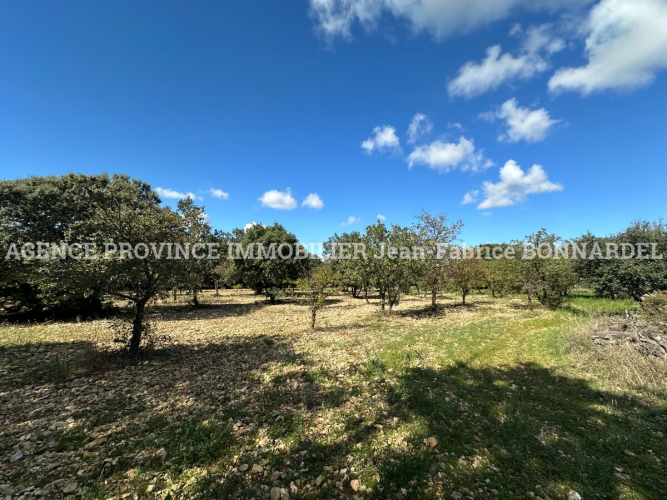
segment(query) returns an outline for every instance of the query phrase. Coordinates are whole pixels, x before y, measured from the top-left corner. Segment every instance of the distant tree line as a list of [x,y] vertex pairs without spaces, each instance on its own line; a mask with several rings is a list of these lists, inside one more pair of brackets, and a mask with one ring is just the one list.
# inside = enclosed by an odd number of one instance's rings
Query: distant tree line
[[[507,258],[504,252],[492,255],[485,249],[495,247],[520,249],[523,244],[562,244],[562,239],[542,229],[521,241],[467,248],[459,242],[462,221],[449,221],[444,214],[421,213],[410,228],[377,221],[361,232],[337,233],[324,244],[323,254],[315,258],[296,258],[307,252],[292,233],[279,224],[264,226],[258,224],[229,232],[214,231],[206,220],[205,211],[190,199],[180,200],[175,211],[165,205],[147,183],[122,175],[69,175],[0,181],[0,316],[36,319],[103,315],[113,299],[126,301],[132,306],[133,316],[129,350],[138,351],[145,325],[145,310],[151,300],[185,292],[196,307],[202,288],[239,287],[250,288],[273,304],[288,290],[299,290],[311,308],[313,328],[317,312],[336,288],[368,302],[370,293],[380,298],[380,308],[389,314],[405,294],[414,289],[430,297],[431,308],[436,309],[438,296],[444,291],[458,291],[464,304],[469,293],[484,288],[493,296],[524,294],[529,302],[556,307],[575,286],[587,286],[606,298],[631,297],[637,300],[651,291],[667,290],[667,260],[569,259],[556,255],[546,259]],[[152,253],[141,259],[124,259],[120,253],[101,259],[4,259],[11,244],[50,242],[108,245],[172,242],[188,245],[216,244],[221,259],[163,259]],[[667,255],[667,227],[661,222],[636,222],[620,233],[601,238],[588,233],[574,241],[590,245],[651,243],[659,254]],[[228,259],[229,245],[245,247],[255,244],[272,245],[292,250],[290,258],[255,258],[242,254]],[[440,250],[477,251],[478,258],[437,258]],[[386,249],[422,249],[419,258],[405,258]],[[336,250],[344,247],[356,258],[345,258]],[[363,254],[354,255],[356,244],[366,249]]]

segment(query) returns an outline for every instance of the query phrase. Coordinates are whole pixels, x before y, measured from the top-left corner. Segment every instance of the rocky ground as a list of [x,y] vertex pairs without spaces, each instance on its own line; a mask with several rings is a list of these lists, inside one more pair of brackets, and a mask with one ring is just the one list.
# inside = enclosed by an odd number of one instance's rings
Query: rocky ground
[[659,400],[636,399],[633,394],[607,393],[574,376],[562,363],[559,339],[578,320],[570,313],[527,309],[521,300],[473,296],[469,307],[460,307],[454,295],[443,300],[444,308],[435,316],[426,311],[427,300],[409,296],[391,317],[379,316],[377,305],[343,296],[334,297],[318,317],[318,331],[309,331],[307,307],[291,301],[270,306],[246,291],[226,291],[219,297],[208,295],[201,309],[167,301],[150,309],[157,331],[172,338],[134,363],[118,355],[107,321],[0,326],[0,498],[295,498],[565,498],[590,497],[665,498],[665,408]]

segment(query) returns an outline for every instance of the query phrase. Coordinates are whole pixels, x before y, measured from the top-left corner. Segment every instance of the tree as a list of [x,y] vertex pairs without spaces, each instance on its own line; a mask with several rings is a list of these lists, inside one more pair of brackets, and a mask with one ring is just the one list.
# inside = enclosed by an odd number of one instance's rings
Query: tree
[[367,263],[372,283],[378,291],[381,299],[381,310],[386,312],[386,305],[389,305],[389,314],[399,302],[401,294],[409,291],[411,283],[415,280],[418,274],[421,261],[414,258],[413,250],[416,242],[414,233],[409,229],[394,225],[389,229],[380,220],[375,224],[367,227],[366,232],[363,238],[367,254]]
[[526,237],[524,248],[534,248],[536,253],[533,257],[526,255],[520,261],[519,273],[523,291],[527,294],[528,300],[531,303],[534,295],[542,305],[557,306],[570,289],[576,284],[576,277],[570,260],[559,254],[555,251],[556,247],[564,243],[560,237],[547,233],[546,228],[541,230]]
[[338,279],[337,275],[330,264],[326,263],[315,266],[314,269],[305,269],[305,277],[298,280],[298,288],[305,293],[306,299],[311,311],[311,329],[315,330],[317,312],[324,307],[327,297],[331,294]]
[[323,248],[323,258],[331,265],[333,269],[339,276],[343,287],[350,290],[352,296],[356,298],[360,296],[363,289],[367,290],[369,279],[367,271],[367,267],[361,254],[355,255],[355,245],[362,245],[362,238],[359,232],[354,231],[350,233],[336,234],[324,243]]
[[24,244],[33,245],[38,242],[52,243],[57,245],[84,242],[89,239],[80,226],[89,216],[85,195],[80,186],[84,183],[94,183],[99,176],[86,176],[79,174],[69,174],[64,176],[34,177],[10,180],[0,182],[0,288],[0,314],[15,315],[19,314],[31,318],[52,316],[98,315],[104,310],[102,289],[87,287],[68,277],[73,267],[78,267],[78,263],[69,257],[49,262],[38,259],[4,259],[12,244],[19,250]]
[[456,241],[463,225],[461,221],[448,223],[446,215],[442,214],[432,215],[423,210],[422,213],[416,217],[418,221],[414,227],[418,244],[427,250],[424,258],[422,278],[425,286],[431,293],[431,306],[435,311],[437,295],[445,283],[446,279],[446,263],[442,257],[444,252]]
[[[129,350],[133,354],[138,353],[145,326],[145,307],[150,300],[163,295],[177,284],[182,264],[186,259],[168,259],[166,255],[152,251],[149,245],[154,243],[156,250],[163,244],[162,251],[171,246],[187,243],[186,230],[183,218],[169,208],[161,206],[161,200],[148,184],[125,175],[114,174],[112,178],[101,176],[93,183],[84,183],[83,187],[88,201],[89,215],[85,223],[87,232],[98,247],[106,246],[110,251],[105,258],[92,260],[90,267],[81,268],[80,278],[94,286],[99,286],[106,292],[131,303],[134,310]],[[127,245],[135,251],[134,255],[124,253],[121,245]],[[145,244],[148,252],[142,251]]]
[[[190,197],[178,201],[177,209],[183,220],[185,244],[194,250],[195,255],[207,255],[205,245],[212,242],[211,228],[206,219],[205,209],[196,205]],[[177,286],[186,290],[192,294],[193,305],[199,307],[198,294],[206,278],[212,274],[215,261],[205,258],[190,258],[182,263]]]
[[255,225],[245,230],[234,255],[234,264],[239,279],[248,287],[252,289],[258,294],[265,294],[269,299],[271,304],[275,304],[278,296],[289,286],[293,286],[299,277],[299,260],[306,262],[309,259],[298,256],[308,255],[304,248],[298,241],[295,235],[289,232],[281,225],[276,223],[272,226],[267,227],[260,225]]
[[462,297],[462,304],[465,305],[467,296],[473,289],[483,285],[488,278],[486,261],[475,257],[470,257],[462,256],[461,258],[450,261],[448,268],[448,280],[453,287],[461,291]]

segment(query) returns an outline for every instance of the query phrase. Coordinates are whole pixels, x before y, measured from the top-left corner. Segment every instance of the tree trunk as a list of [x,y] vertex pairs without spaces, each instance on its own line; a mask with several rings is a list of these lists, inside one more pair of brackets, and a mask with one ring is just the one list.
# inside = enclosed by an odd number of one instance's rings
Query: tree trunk
[[176,302],[177,300],[177,290],[175,287],[173,290],[173,301]]
[[272,305],[276,304],[276,299],[275,295],[271,294],[270,296],[269,294],[269,300]]
[[144,329],[143,321],[145,313],[145,305],[148,300],[142,299],[135,303],[135,316],[133,323],[132,335],[130,340],[129,349],[130,354],[134,355],[138,354],[141,341],[141,336]]
[[465,305],[466,303],[466,297],[467,293],[464,289],[462,292],[462,304]]
[[198,298],[198,291],[197,289],[193,289],[193,303],[195,307],[199,307],[200,305]]
[[215,293],[217,297],[219,294],[219,284],[218,280],[215,280],[214,283],[215,289]]
[[370,302],[368,298],[368,288],[366,285],[365,290],[365,300],[368,305]]
[[437,290],[438,289],[434,288],[432,289],[431,302],[431,307],[434,311],[436,308]]
[[316,319],[316,313],[317,311],[315,307],[312,307],[311,312],[311,329],[313,330],[315,329]]

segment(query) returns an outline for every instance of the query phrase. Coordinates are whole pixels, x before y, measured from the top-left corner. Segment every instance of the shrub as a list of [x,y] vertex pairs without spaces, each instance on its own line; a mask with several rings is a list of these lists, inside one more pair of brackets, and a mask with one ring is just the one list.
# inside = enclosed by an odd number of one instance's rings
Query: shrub
[[648,318],[662,322],[667,322],[667,292],[659,292],[661,291],[643,295],[641,304],[643,312]]

